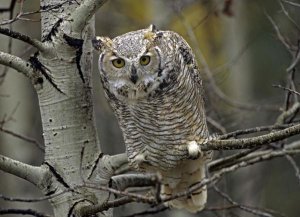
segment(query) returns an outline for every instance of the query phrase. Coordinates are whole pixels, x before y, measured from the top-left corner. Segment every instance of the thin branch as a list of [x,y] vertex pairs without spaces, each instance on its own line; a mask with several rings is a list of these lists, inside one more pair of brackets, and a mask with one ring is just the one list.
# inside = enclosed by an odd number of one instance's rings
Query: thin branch
[[52,216],[42,213],[41,213],[35,210],[29,209],[0,209],[0,215],[13,214],[25,215],[29,215],[37,217],[50,217]]
[[41,167],[33,166],[21,162],[7,157],[2,155],[0,155],[0,170],[9,173],[26,180],[37,186],[38,185],[39,185],[45,174],[46,170],[42,169]]
[[292,49],[292,45],[290,45],[288,41],[286,39],[282,34],[278,26],[274,20],[273,21],[272,17],[265,12],[266,17],[268,18],[273,27],[276,32],[278,38],[281,42],[286,48],[290,53],[293,57]]
[[227,104],[231,106],[236,108],[254,111],[268,110],[269,111],[278,111],[278,109],[274,109],[274,108],[275,107],[266,105],[262,106],[252,104],[244,103],[237,101],[234,100],[228,97],[217,85],[210,69],[200,49],[198,48],[200,47],[197,40],[194,32],[190,25],[188,24],[183,15],[179,12],[178,11],[178,15],[183,24],[187,31],[187,33],[192,42],[197,49],[195,51],[197,57],[200,61],[200,62],[203,67],[203,71],[208,79],[209,85],[213,91],[211,92],[213,93],[220,99]]
[[260,147],[255,147],[257,148],[247,150],[245,151],[240,152],[236,154],[231,155],[227,157],[222,158],[215,160],[210,163],[209,164],[209,172],[216,172],[216,171],[221,169],[227,167],[231,166],[236,163],[237,160],[243,157],[248,155],[248,154],[252,153],[258,149]]
[[95,190],[99,190],[109,192],[116,195],[121,196],[127,196],[133,198],[135,202],[139,202],[152,204],[156,204],[156,199],[152,197],[148,197],[140,194],[131,193],[126,191],[121,191],[111,188],[102,186],[98,186],[100,185],[98,184],[87,183],[81,186],[76,186],[79,187],[83,187],[90,188]]
[[299,96],[300,96],[300,93],[299,92],[289,88],[285,87],[281,85],[272,85],[272,87],[283,89],[283,90],[288,91]]
[[287,71],[291,71],[294,67],[295,69],[296,65],[300,62],[300,52],[297,52],[296,56],[290,65],[291,66],[287,66],[289,67],[285,70]]
[[226,132],[225,126],[224,128],[220,123],[208,116],[206,118],[208,124],[209,124],[213,127],[218,130],[223,134],[227,133]]
[[11,197],[0,194],[0,199],[7,201],[14,202],[22,202],[26,203],[39,202],[52,199],[59,196],[64,194],[73,190],[74,189],[66,189],[58,193],[47,196],[35,198],[27,198]]
[[107,0],[86,0],[82,2],[80,6],[75,9],[75,10],[71,15],[68,20],[71,20],[71,22],[69,22],[72,32],[76,33],[74,34],[79,34],[81,35],[82,30],[83,30],[88,22],[93,16],[96,12],[103,4],[107,2]]
[[286,155],[287,160],[288,160],[294,169],[296,178],[297,178],[299,183],[300,183],[300,170],[297,164],[292,156],[288,155]]
[[[98,186],[100,185],[95,185],[85,184],[84,187],[88,188],[92,188],[96,190],[101,190],[110,192],[117,195],[124,196],[117,203],[113,202],[111,204],[101,205],[97,205],[97,211],[109,208],[108,206],[115,206],[115,204],[120,204],[124,202],[124,204],[130,202],[129,198],[136,202],[148,203],[150,204],[157,205],[172,200],[182,197],[185,197],[190,195],[195,191],[199,190],[204,186],[217,181],[223,176],[228,173],[232,172],[240,168],[248,166],[257,163],[275,158],[284,156],[289,155],[300,154],[300,143],[298,142],[296,143],[292,143],[286,146],[281,150],[269,150],[252,153],[244,158],[242,158],[232,166],[224,168],[212,174],[212,176],[204,179],[199,182],[191,187],[186,191],[173,195],[169,197],[165,197],[161,199],[161,203],[157,203],[156,197],[150,196],[146,196],[138,194],[134,194],[126,191],[121,191],[106,187]],[[84,208],[87,209],[91,206]],[[128,200],[125,198],[128,197]]]
[[22,18],[25,16],[41,13],[46,12],[53,11],[51,10],[57,9],[61,7],[65,4],[71,3],[70,2],[70,0],[67,0],[63,2],[58,4],[48,5],[43,7],[39,10],[28,12],[23,12],[21,11],[17,16],[13,18],[12,15],[12,13],[9,20],[6,20],[0,23],[0,27],[2,25],[6,25],[11,24],[19,20],[28,20],[33,21],[30,19]]
[[115,200],[108,201],[103,203],[91,206],[82,207],[79,212],[80,214],[80,216],[85,217],[92,216],[92,215],[97,213],[100,212],[107,210],[110,208],[117,207],[130,203],[134,201],[132,198],[126,196]]
[[33,77],[34,73],[34,72],[30,64],[22,59],[16,56],[3,52],[0,51],[0,64],[8,66],[12,68],[25,75],[26,77],[31,78]]
[[280,0],[278,1],[280,5],[283,12],[291,23],[296,27],[299,32],[300,30],[300,28],[295,20],[290,16],[288,11],[286,9],[283,3],[281,3],[285,1],[282,0]]
[[299,102],[295,102],[289,109],[283,112],[278,117],[276,121],[276,124],[280,124],[285,123],[285,122],[287,118],[292,116],[296,114],[298,111],[300,107],[300,103]]
[[7,28],[1,28],[0,26],[0,33],[7,36],[20,40],[33,46],[38,49],[38,50],[43,52],[48,50],[44,44],[40,41],[36,39],[34,39],[28,36],[15,31],[13,31]]
[[269,213],[266,213],[266,212],[259,209],[244,205],[238,203],[232,199],[229,195],[222,191],[215,185],[213,185],[214,190],[221,196],[231,204],[232,205],[237,207],[235,208],[238,208],[244,211],[252,214],[257,216],[268,217],[273,217],[273,215]]
[[171,208],[164,206],[161,206],[157,207],[151,208],[141,212],[135,213],[129,215],[123,216],[121,217],[131,217],[142,216],[151,215],[151,216],[158,213],[162,212],[166,210],[168,210]]
[[156,186],[156,184],[161,182],[161,178],[159,175],[153,174],[125,174],[121,175],[113,176],[111,179],[111,187],[119,190],[122,191],[128,188],[133,187],[139,187],[152,186]]
[[272,150],[268,152],[265,152],[253,153],[253,155],[239,162],[232,166],[224,168],[223,169],[219,171],[214,173],[211,177],[203,179],[198,183],[189,188],[187,191],[181,192],[171,196],[163,199],[162,202],[165,202],[190,195],[194,192],[202,188],[202,187],[211,183],[215,183],[218,180],[223,176],[228,173],[235,171],[240,168],[249,166],[250,165],[260,162],[272,159],[277,157],[281,157],[286,155],[290,155],[299,154],[300,152],[299,148],[298,150],[282,149],[284,150]]
[[2,132],[10,135],[20,139],[22,140],[33,144],[43,152],[44,152],[44,147],[34,139],[32,138],[30,138],[20,134],[14,132],[6,129],[4,128],[0,125],[0,132]]
[[[221,169],[227,167],[232,166],[235,164],[236,164],[249,161],[255,158],[262,157],[262,158],[266,158],[266,160],[270,159],[266,157],[268,157],[273,158],[271,157],[285,156],[289,154],[294,155],[294,154],[298,154],[300,152],[300,148],[299,145],[297,146],[292,147],[291,145],[286,145],[284,149],[280,150],[276,150],[276,151],[272,149],[270,150],[259,151],[250,153],[249,154],[239,158],[234,162],[233,162],[227,166],[222,167],[218,168]],[[208,164],[209,170],[214,169],[210,167],[212,166],[210,165],[214,165],[214,162],[212,162]]]
[[281,0],[284,2],[291,5],[296,7],[300,7],[300,4],[295,2],[285,0]]
[[290,123],[292,124],[274,125],[262,126],[246,129],[239,130],[235,131],[225,134],[218,136],[218,139],[222,139],[235,138],[238,136],[243,135],[255,133],[267,131],[269,131],[281,129],[285,129],[288,127],[295,126],[296,123]]
[[279,141],[290,137],[296,135],[300,133],[300,124],[297,124],[297,125],[281,130],[263,135],[250,138],[235,139],[229,140],[213,140],[209,141],[205,144],[201,144],[200,147],[202,151],[215,150],[226,150],[241,149],[245,149],[254,148],[266,144]]

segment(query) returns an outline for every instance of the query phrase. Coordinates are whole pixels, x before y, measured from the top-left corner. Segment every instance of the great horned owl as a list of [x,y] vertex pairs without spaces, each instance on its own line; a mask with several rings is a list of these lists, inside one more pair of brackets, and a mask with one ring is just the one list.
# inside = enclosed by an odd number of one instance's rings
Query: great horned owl
[[[162,175],[162,196],[171,196],[177,193],[185,191],[191,186],[205,178],[205,164],[210,155],[206,153],[197,158],[198,152],[198,144],[203,144],[209,137],[206,121],[202,93],[202,83],[194,56],[191,49],[185,40],[175,32],[156,30],[152,24],[149,28],[127,33],[112,39],[104,37],[97,37],[94,41],[94,47],[101,52],[99,59],[99,68],[102,82],[106,96],[119,122],[123,135],[130,165],[139,171],[158,172]],[[187,198],[179,198],[168,202],[169,207],[184,208],[192,213],[203,209],[207,199],[207,191],[205,186]]]

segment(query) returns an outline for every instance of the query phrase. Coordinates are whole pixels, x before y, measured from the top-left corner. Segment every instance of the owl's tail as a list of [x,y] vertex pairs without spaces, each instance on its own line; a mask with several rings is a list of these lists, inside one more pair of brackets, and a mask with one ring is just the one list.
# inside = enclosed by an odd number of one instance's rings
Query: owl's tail
[[[202,159],[195,160],[189,160],[181,165],[162,175],[163,175],[163,180],[164,184],[162,187],[162,195],[171,196],[181,192],[184,192],[188,190],[188,188],[198,183],[205,178],[205,161]],[[207,201],[207,190],[206,185],[200,189],[194,192],[188,197],[183,197],[167,202],[167,206],[181,209],[185,209],[190,212],[194,213],[200,211],[204,208]]]

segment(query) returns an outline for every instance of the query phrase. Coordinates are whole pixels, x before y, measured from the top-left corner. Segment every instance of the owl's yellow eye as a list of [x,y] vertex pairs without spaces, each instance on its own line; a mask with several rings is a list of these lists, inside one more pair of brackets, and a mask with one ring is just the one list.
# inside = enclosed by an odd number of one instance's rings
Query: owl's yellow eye
[[112,60],[112,62],[113,66],[117,68],[121,68],[125,66],[125,61],[123,59],[119,58]]
[[148,65],[149,64],[151,59],[150,56],[142,56],[140,59],[140,64],[144,66]]

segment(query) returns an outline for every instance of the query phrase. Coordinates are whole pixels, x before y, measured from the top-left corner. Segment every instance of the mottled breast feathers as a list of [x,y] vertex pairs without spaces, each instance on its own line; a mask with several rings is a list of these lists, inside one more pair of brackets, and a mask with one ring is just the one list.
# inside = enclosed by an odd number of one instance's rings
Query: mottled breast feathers
[[[127,33],[112,39],[99,37],[94,41],[94,45],[101,53],[99,59],[99,68],[102,82],[107,98],[115,113],[122,130],[129,162],[134,169],[150,172],[162,172],[165,194],[173,194],[177,190],[185,190],[192,184],[183,177],[193,176],[192,181],[199,180],[205,177],[204,167],[207,156],[195,161],[188,159],[187,144],[192,141],[196,141],[200,146],[209,136],[207,128],[202,93],[202,83],[195,58],[190,47],[184,39],[175,32],[167,31],[160,31],[151,26],[149,28]],[[202,193],[189,202],[178,200],[169,203],[170,206],[181,208],[181,206],[192,212],[202,209],[206,201],[206,190],[202,189]]]

